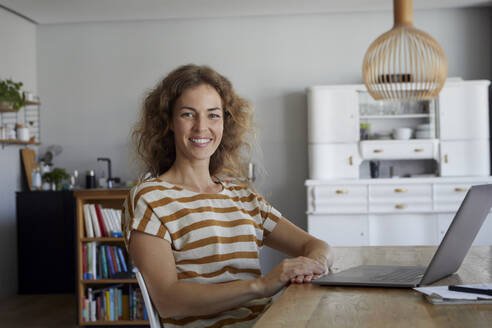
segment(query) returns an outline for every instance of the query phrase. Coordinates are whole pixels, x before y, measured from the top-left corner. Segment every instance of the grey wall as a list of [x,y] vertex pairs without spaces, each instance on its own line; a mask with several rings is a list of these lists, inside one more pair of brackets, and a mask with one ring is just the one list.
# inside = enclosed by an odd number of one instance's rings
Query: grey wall
[[[128,181],[137,175],[129,162],[128,139],[130,128],[135,121],[143,93],[169,71],[179,65],[189,63],[208,64],[230,78],[239,93],[252,101],[256,107],[256,120],[260,129],[259,142],[263,151],[262,163],[268,174],[260,176],[258,187],[283,214],[302,228],[306,227],[304,180],[307,176],[307,155],[306,106],[304,90],[307,86],[319,84],[360,83],[362,58],[371,41],[392,26],[392,14],[388,12],[368,13],[177,20],[138,22],[44,25],[39,26],[37,38],[39,87],[45,110],[43,114],[44,145],[61,144],[65,150],[56,160],[56,165],[72,170],[101,169],[95,158],[99,156],[111,157],[114,164],[113,173]],[[488,8],[421,11],[415,13],[416,26],[434,36],[444,48],[449,62],[449,76],[460,76],[466,79],[491,78],[491,13]],[[277,252],[265,251],[262,264],[268,270],[281,258]]]
[[[19,146],[11,145],[3,147],[0,144],[0,266],[0,298],[15,294],[17,290],[17,256],[15,202],[15,191],[20,190],[21,171]],[[25,90],[37,92],[36,63],[36,29],[35,25],[0,8],[0,42],[1,46],[0,57],[0,79],[10,78],[24,83]],[[10,113],[2,115],[14,115]]]

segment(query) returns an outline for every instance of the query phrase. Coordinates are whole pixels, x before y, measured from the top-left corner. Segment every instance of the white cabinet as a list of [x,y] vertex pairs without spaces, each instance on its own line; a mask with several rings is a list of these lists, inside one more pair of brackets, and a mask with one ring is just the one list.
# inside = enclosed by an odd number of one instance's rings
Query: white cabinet
[[436,216],[433,214],[386,214],[384,215],[369,215],[369,235],[370,245],[380,246],[385,245],[435,245],[437,241],[436,228]]
[[488,176],[490,171],[489,140],[487,139],[476,139],[474,140],[444,141],[440,142],[440,176]]
[[361,160],[359,154],[359,150],[357,142],[350,144],[311,144],[308,146],[309,168],[310,176],[319,179],[350,178],[359,178],[359,165]]
[[[473,185],[492,183],[492,177],[442,178],[434,178],[335,180],[308,180],[306,184],[308,191],[308,232],[329,243],[338,246],[373,245],[437,245],[445,234],[468,189]],[[492,245],[492,211],[475,239],[474,245]]]
[[354,87],[348,87],[330,88],[322,87],[313,87],[308,89],[307,99],[308,103],[308,143],[350,143],[357,142],[359,138],[358,103],[358,95]]
[[[491,239],[492,237],[492,213],[487,216],[486,219],[474,240],[473,245],[492,245]],[[438,242],[441,242],[454,217],[455,213],[447,213],[443,214],[438,214]]]
[[365,159],[430,159],[437,158],[438,141],[433,139],[425,140],[416,140],[374,140],[362,141],[360,142],[361,152],[361,157]]
[[308,230],[310,234],[334,246],[364,246],[369,244],[367,216],[363,215],[311,215],[308,221]]
[[488,98],[488,93],[489,81],[459,81],[461,82],[446,83],[439,96],[439,134],[441,140],[489,139]]

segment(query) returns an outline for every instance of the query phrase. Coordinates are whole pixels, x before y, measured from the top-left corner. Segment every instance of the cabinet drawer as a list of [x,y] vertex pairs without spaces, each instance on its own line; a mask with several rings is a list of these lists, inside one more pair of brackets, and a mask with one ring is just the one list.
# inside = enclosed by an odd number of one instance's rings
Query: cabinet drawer
[[393,213],[399,212],[404,213],[408,212],[413,213],[423,212],[426,213],[432,211],[432,202],[416,202],[400,201],[396,200],[392,202],[390,201],[371,201],[369,205],[369,212],[372,213]]
[[369,244],[368,219],[366,215],[308,215],[308,232],[315,237],[325,241],[333,246],[364,246]]
[[363,213],[367,212],[367,186],[337,185],[331,185],[329,186],[317,186],[312,189],[308,198],[313,212],[322,213]]
[[388,140],[386,141],[362,141],[360,144],[362,158],[367,159],[413,159],[436,158],[437,154],[437,149],[436,140],[407,140],[403,141],[399,140]]
[[403,201],[409,201],[432,202],[432,186],[429,184],[393,184],[389,185],[375,185],[369,187],[369,196],[371,201],[386,200],[390,199],[392,200],[397,199]]
[[471,184],[435,184],[434,188],[435,210],[440,211],[450,212],[454,212],[458,209],[468,190],[471,186]]

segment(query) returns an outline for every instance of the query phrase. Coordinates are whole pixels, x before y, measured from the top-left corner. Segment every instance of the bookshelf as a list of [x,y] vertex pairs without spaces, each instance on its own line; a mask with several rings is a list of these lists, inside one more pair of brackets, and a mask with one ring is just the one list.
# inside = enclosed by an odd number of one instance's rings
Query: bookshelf
[[[121,319],[88,321],[84,315],[84,307],[86,303],[83,299],[89,295],[89,291],[98,290],[104,295],[106,290],[112,288],[116,288],[127,291],[138,290],[137,279],[130,277],[101,278],[99,275],[93,279],[88,279],[88,275],[84,276],[84,269],[87,268],[87,250],[89,244],[96,245],[98,250],[108,246],[111,248],[121,248],[127,265],[127,271],[131,271],[130,264],[126,251],[123,237],[105,236],[95,237],[87,237],[86,224],[84,217],[84,205],[93,204],[97,204],[99,208],[121,210],[129,191],[128,189],[94,189],[90,190],[82,190],[74,192],[76,207],[76,232],[77,264],[76,268],[77,274],[77,320],[79,326],[148,326],[150,321],[144,320],[135,320]],[[84,258],[86,262],[84,266]]]

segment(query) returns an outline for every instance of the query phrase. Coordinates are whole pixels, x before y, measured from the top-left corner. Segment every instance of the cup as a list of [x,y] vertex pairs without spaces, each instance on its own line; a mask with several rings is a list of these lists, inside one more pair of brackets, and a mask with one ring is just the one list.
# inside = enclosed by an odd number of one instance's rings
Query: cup
[[398,129],[393,129],[393,130],[392,134],[394,139],[403,140],[407,140],[411,138],[413,133],[413,129],[409,128],[396,128]]

